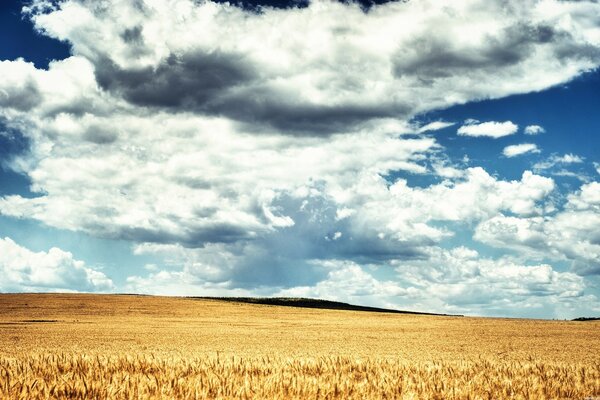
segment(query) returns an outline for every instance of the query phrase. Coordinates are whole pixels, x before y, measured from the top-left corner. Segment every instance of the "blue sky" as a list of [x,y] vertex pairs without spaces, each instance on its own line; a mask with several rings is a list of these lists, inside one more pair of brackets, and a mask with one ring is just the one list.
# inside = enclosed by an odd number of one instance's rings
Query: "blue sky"
[[180,295],[241,295],[317,297],[400,309],[496,316],[563,318],[600,315],[600,115],[600,4],[582,1],[458,1],[443,7],[433,1],[390,2],[374,5],[332,2],[227,4],[181,0],[130,3],[109,1],[101,5],[75,0],[52,2],[3,2],[0,6],[0,243],[0,292],[61,291],[122,292]]

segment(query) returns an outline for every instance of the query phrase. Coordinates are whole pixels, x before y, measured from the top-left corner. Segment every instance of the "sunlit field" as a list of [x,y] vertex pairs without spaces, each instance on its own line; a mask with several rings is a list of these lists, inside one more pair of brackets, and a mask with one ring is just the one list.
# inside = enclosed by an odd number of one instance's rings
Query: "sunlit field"
[[600,321],[574,322],[407,315],[258,305],[180,298],[104,295],[15,294],[0,296],[0,398],[113,398],[117,399],[146,398],[298,398],[501,399],[600,398]]

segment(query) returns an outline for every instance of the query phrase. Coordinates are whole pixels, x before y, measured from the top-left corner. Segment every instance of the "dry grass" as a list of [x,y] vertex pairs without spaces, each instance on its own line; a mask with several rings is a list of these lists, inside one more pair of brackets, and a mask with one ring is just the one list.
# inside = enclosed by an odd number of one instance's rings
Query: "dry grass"
[[187,299],[127,296],[57,295],[0,295],[0,398],[250,398],[348,398],[535,399],[600,397],[600,322],[571,322],[440,317],[302,309]]

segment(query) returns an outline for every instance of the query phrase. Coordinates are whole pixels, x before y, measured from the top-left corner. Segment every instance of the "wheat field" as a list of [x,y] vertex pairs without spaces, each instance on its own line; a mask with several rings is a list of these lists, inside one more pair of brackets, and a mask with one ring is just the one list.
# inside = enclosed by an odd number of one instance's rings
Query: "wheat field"
[[427,316],[308,309],[180,298],[113,295],[54,294],[0,294],[0,399],[204,399],[296,399],[600,399],[600,321],[580,322]]

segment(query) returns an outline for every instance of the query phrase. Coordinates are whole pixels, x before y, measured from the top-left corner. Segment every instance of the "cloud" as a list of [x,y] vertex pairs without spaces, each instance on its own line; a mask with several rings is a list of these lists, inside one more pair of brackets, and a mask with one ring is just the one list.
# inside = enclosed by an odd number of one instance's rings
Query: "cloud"
[[31,74],[35,69],[32,63],[27,63],[22,59],[18,59],[14,61],[0,61],[0,69],[3,73],[3,84],[0,88],[0,105],[1,107],[23,112],[27,111],[39,104],[40,100],[39,98],[40,94],[37,82],[31,78]]
[[435,172],[438,176],[445,178],[459,178],[464,177],[466,171],[451,166],[445,165],[441,163],[436,163],[432,166]]
[[494,122],[496,121],[479,123],[479,121],[473,120],[467,120],[464,125],[459,128],[457,132],[459,136],[482,137],[498,138],[514,134],[518,131],[518,126],[510,121],[500,122]]
[[153,272],[148,276],[144,277],[138,276],[129,276],[124,287],[127,292],[146,294],[172,296],[229,296],[242,297],[257,296],[256,292],[240,289],[232,289],[225,283],[220,284],[200,281],[194,276],[186,272],[176,271],[162,271]]
[[555,303],[576,303],[584,294],[585,284],[582,278],[572,273],[555,271],[549,264],[535,264],[525,265],[507,257],[495,259],[480,256],[477,251],[464,247],[458,247],[451,249],[430,248],[428,259],[405,262],[394,262],[399,277],[417,293],[421,296],[422,302],[429,308],[435,308],[449,312],[471,313],[476,309],[485,314],[498,315],[506,315],[507,309],[517,310],[520,315],[527,314],[529,308],[549,308],[556,312]]
[[71,44],[74,55],[92,62],[99,87],[137,107],[146,109],[196,112],[213,116],[224,116],[261,130],[271,128],[294,134],[320,135],[341,132],[365,120],[388,118],[408,119],[416,114],[469,101],[540,90],[566,81],[596,66],[598,51],[593,28],[588,19],[595,6],[585,3],[551,1],[547,7],[512,2],[505,7],[503,2],[454,3],[441,9],[429,1],[413,2],[392,2],[374,6],[366,13],[356,4],[316,1],[304,8],[276,9],[265,7],[258,13],[225,3],[178,1],[143,3],[111,2],[100,8],[88,2],[64,1],[54,8],[39,0],[29,7],[31,17],[40,31]]
[[562,169],[555,172],[552,172],[552,175],[557,176],[564,177],[568,177],[577,179],[581,182],[586,183],[590,182],[591,179],[586,175],[588,174],[574,172],[566,170],[567,169]]
[[503,149],[503,155],[510,158],[528,153],[539,153],[541,152],[535,144],[527,143],[522,143],[524,144],[510,145]]
[[327,194],[323,185],[299,189],[294,193],[280,196],[273,202],[273,207],[289,217],[295,223],[261,235],[251,240],[228,243],[211,243],[194,249],[175,244],[144,244],[138,246],[136,252],[165,260],[174,270],[164,270],[175,277],[186,277],[185,282],[196,282],[203,288],[207,283],[218,285],[225,291],[237,289],[261,291],[273,287],[285,290],[295,287],[313,287],[323,281],[330,273],[325,266],[327,260],[345,260],[356,265],[384,265],[390,262],[402,260],[408,261],[426,258],[429,250],[454,233],[436,226],[435,222],[450,221],[467,224],[496,215],[501,210],[508,210],[519,215],[536,215],[542,211],[538,204],[554,189],[553,180],[525,173],[520,181],[498,181],[478,167],[467,171],[461,181],[452,184],[447,182],[424,189],[408,187],[405,181],[399,180],[390,187],[384,179],[367,175],[357,180],[354,186],[343,192]]
[[436,220],[441,221],[474,221],[497,213],[502,210],[509,210],[514,213],[525,215],[541,213],[537,203],[542,200],[554,190],[554,180],[533,174],[529,171],[524,172],[520,181],[498,181],[480,167],[467,169],[464,178],[455,182],[445,182],[422,189],[408,187],[406,180],[399,180],[389,188],[394,199],[385,205],[404,212],[389,222],[400,221],[411,218],[418,218],[424,221]]
[[334,259],[351,261],[359,265],[380,265],[395,260],[413,260],[425,257],[429,248],[438,244],[453,233],[435,226],[434,222],[445,221],[468,223],[491,217],[503,209],[525,216],[542,213],[538,205],[554,188],[553,180],[525,173],[520,181],[497,181],[480,168],[467,170],[464,179],[453,184],[447,182],[424,189],[408,187],[405,181],[399,180],[388,188],[385,180],[364,176],[356,182],[356,186],[337,194],[338,199],[323,192],[326,187],[320,186],[299,190],[293,194],[279,197],[273,205],[294,220],[294,224],[243,243],[212,243],[199,248],[188,248],[178,245],[158,245],[146,244],[138,247],[137,252],[175,260],[174,265],[182,266],[186,276],[194,276],[198,282],[227,282],[229,288],[257,289],[267,287],[312,286],[322,280],[327,272],[321,261]]
[[569,209],[586,210],[593,210],[600,211],[600,182],[592,182],[587,184],[582,185],[579,192],[570,194],[568,197],[568,201],[567,206]]
[[[223,257],[213,264],[224,270],[252,270],[255,266],[269,276],[271,270],[264,267],[267,262],[277,268],[288,263],[301,263],[305,259],[336,257],[365,261],[420,257],[422,247],[432,246],[453,233],[432,225],[432,221],[477,221],[505,209],[523,216],[540,213],[539,203],[555,188],[552,180],[526,172],[520,181],[499,181],[478,167],[461,172],[456,182],[448,181],[425,188],[410,187],[405,180],[398,180],[391,185],[379,175],[389,169],[412,168],[410,160],[431,148],[434,142],[430,139],[388,139],[345,136],[343,141],[330,140],[326,146],[317,139],[278,151],[282,139],[270,136],[234,141],[221,130],[221,137],[204,140],[193,134],[188,140],[185,125],[178,129],[170,128],[174,140],[167,147],[161,141],[130,141],[129,148],[102,150],[95,145],[92,152],[78,156],[72,153],[57,159],[44,159],[32,173],[33,187],[43,187],[46,193],[33,198],[9,196],[0,199],[0,210],[4,215],[37,219],[58,228],[83,231],[93,236],[152,243],[177,244],[187,248],[211,249],[210,243],[228,245],[224,253],[236,252],[240,257]],[[151,129],[152,121],[134,120],[139,130]],[[218,149],[236,142],[237,151],[230,154]],[[160,166],[147,162],[148,158],[169,160]],[[324,239],[340,231],[343,235],[332,243]],[[290,176],[299,159],[305,167]],[[277,263],[273,263],[273,251],[282,253]],[[250,276],[258,280],[263,274],[254,271]],[[206,159],[209,154],[218,155],[213,163]],[[125,118],[120,127],[128,126]]]
[[545,133],[545,129],[541,126],[537,125],[530,125],[525,127],[524,132],[527,135],[536,135],[540,134]]
[[569,195],[565,209],[552,216],[523,218],[499,215],[481,223],[476,227],[474,238],[489,245],[517,250],[531,257],[570,261],[573,272],[583,275],[600,275],[600,238],[597,227],[600,222],[600,183],[593,182],[582,185],[581,189],[576,193]]
[[84,262],[75,260],[71,253],[53,247],[47,252],[34,252],[19,245],[9,238],[0,239],[0,272],[3,278],[0,282],[0,292],[33,291],[111,291],[114,287],[112,281],[103,273],[85,266]]
[[440,121],[434,121],[422,126],[418,128],[417,132],[420,133],[440,130],[454,125],[456,124],[452,122]]
[[558,165],[562,166],[572,164],[579,164],[584,162],[584,158],[574,154],[569,153],[562,156],[560,156],[557,154],[553,154],[547,159],[538,163],[534,164],[533,169],[536,171],[541,171],[550,169]]
[[[405,139],[387,134],[357,134],[307,140],[271,134],[253,135],[236,131],[229,120],[192,117],[181,118],[164,114],[143,117],[125,115],[101,117],[61,115],[43,127],[46,132],[62,132],[54,141],[52,153],[31,166],[28,173],[38,197],[7,196],[0,199],[0,211],[6,215],[33,218],[59,228],[86,232],[95,236],[147,242],[180,243],[188,247],[199,247],[212,242],[231,243],[240,240],[252,240],[295,223],[287,211],[273,204],[283,195],[309,193],[313,186],[322,185],[327,195],[348,196],[358,176],[377,177],[391,170],[405,170],[420,173],[427,169],[419,164],[426,153],[437,147],[432,138]],[[100,145],[88,138],[90,126],[96,131],[98,125],[118,136],[113,142]]]

